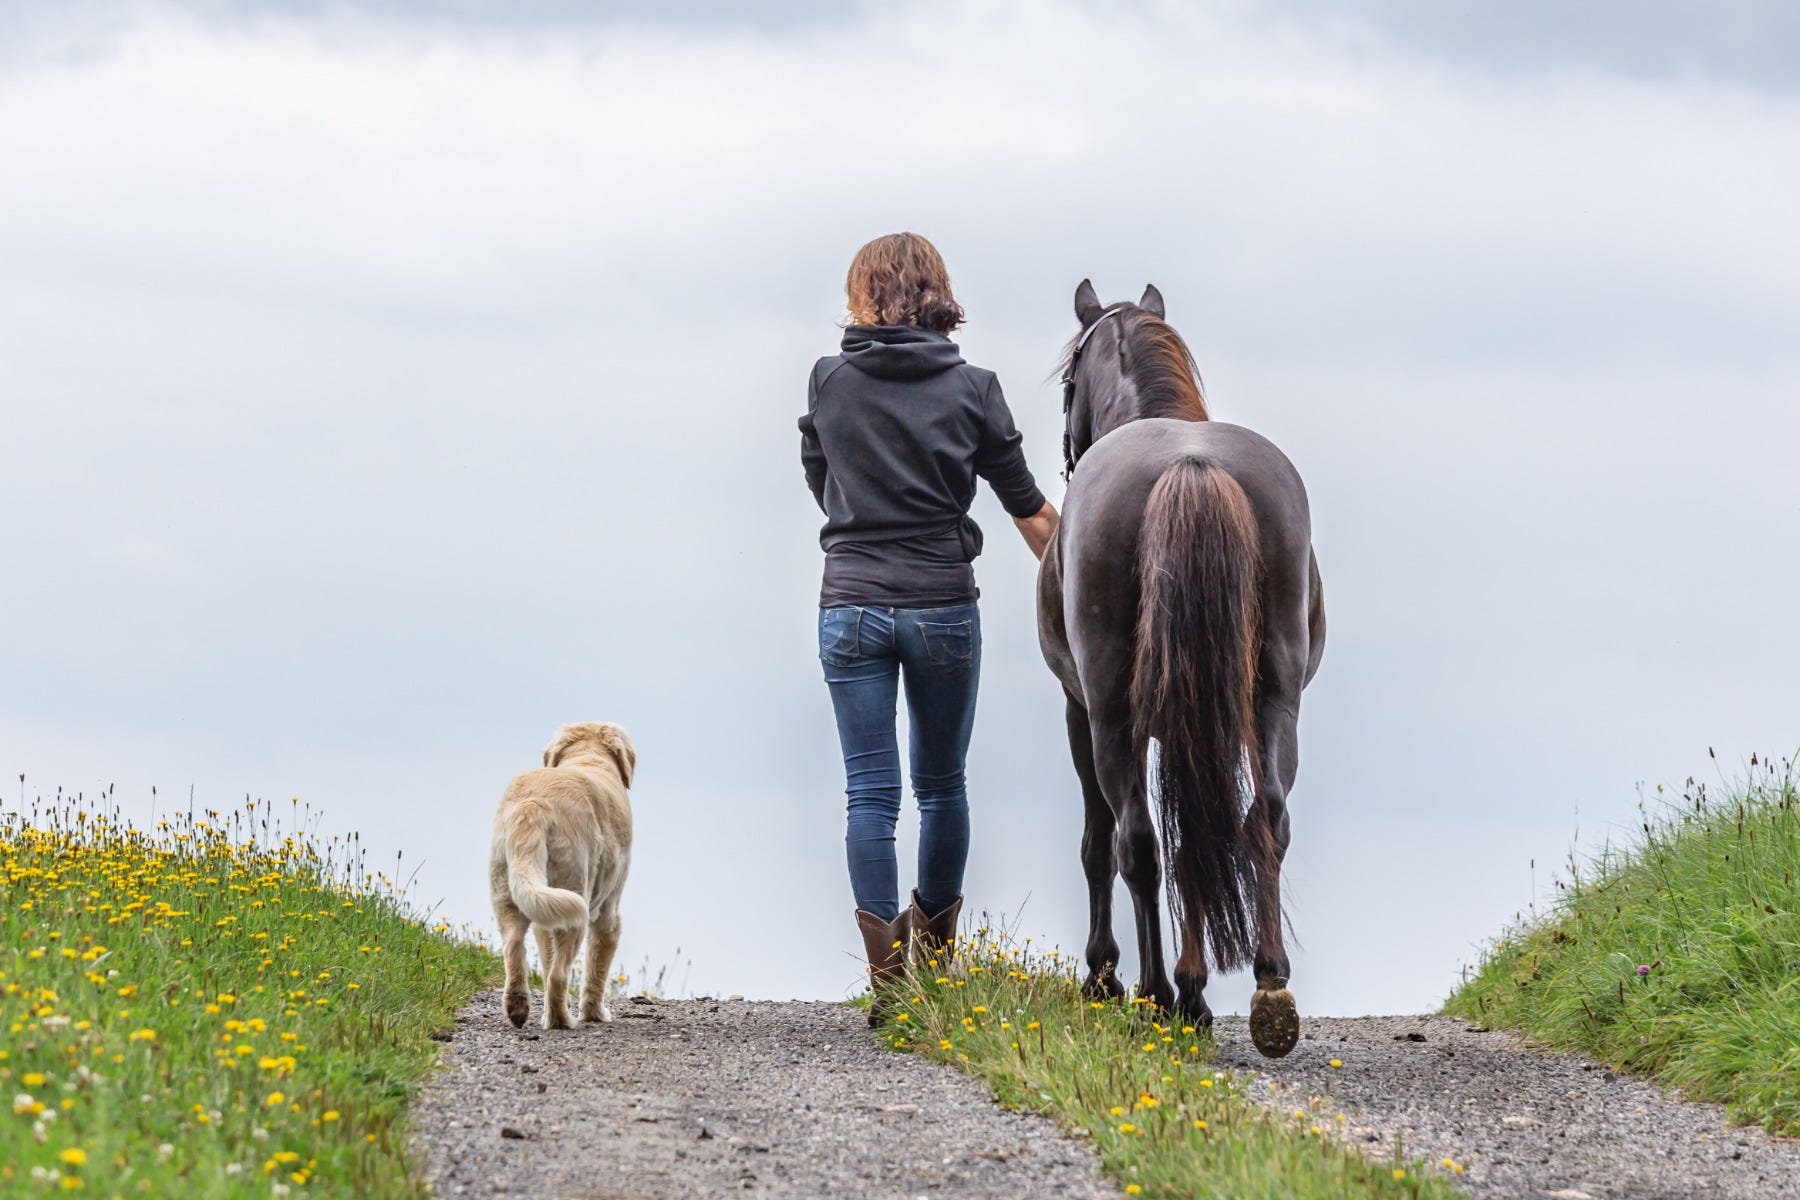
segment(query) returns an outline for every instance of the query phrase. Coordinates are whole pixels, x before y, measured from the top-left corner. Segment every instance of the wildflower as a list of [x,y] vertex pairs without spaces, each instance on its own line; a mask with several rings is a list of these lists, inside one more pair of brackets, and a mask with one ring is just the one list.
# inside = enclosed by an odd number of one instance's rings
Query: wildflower
[[131,1042],[146,1041],[154,1041],[158,1035],[154,1029],[146,1028],[133,1031],[129,1036],[128,1040]]
[[941,1050],[948,1050],[952,1048],[952,1043],[946,1039],[940,1039],[939,1045]]
[[1126,1110],[1121,1106],[1113,1106],[1110,1110],[1111,1115],[1118,1116],[1122,1116]]
[[1207,1122],[1202,1119],[1195,1119],[1192,1123],[1193,1128],[1200,1130],[1203,1130],[1207,1128]]
[[1128,1122],[1122,1124],[1118,1127],[1120,1132],[1125,1133],[1131,1133],[1136,1132],[1136,1126]]
[[43,1073],[35,1072],[28,1072],[21,1076],[21,1082],[28,1087],[42,1087],[46,1082],[46,1077]]
[[80,1167],[87,1163],[87,1155],[83,1150],[77,1147],[72,1147],[62,1150],[58,1159],[67,1166]]
[[1040,1022],[1035,1020],[1026,1025],[1028,1030],[1038,1030],[1040,1027]]
[[1340,1059],[1333,1058],[1333,1059],[1329,1061],[1329,1066],[1333,1068],[1341,1068],[1343,1064]]
[[1646,977],[1650,972],[1651,968],[1649,964],[1640,964],[1637,968],[1637,974],[1641,977]]
[[1133,1195],[1141,1193],[1142,1190],[1140,1185],[1134,1183],[1126,1185],[1125,1192]]
[[1401,1168],[1394,1168],[1392,1172],[1392,1178],[1396,1181],[1402,1181],[1406,1176],[1406,1171]]
[[337,1121],[340,1117],[340,1113],[336,1110],[328,1110],[321,1115],[321,1121],[328,1123]]

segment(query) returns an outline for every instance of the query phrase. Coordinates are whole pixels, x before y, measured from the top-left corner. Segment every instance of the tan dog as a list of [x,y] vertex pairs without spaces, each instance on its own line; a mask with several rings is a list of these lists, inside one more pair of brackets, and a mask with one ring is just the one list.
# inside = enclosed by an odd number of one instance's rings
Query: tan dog
[[609,723],[583,723],[563,726],[543,753],[543,768],[520,773],[504,792],[494,823],[490,872],[493,904],[503,940],[506,1015],[517,1028],[529,1017],[530,1001],[524,937],[533,924],[544,968],[544,1028],[570,1028],[568,996],[570,973],[585,930],[589,941],[582,1004],[583,1020],[604,1022],[613,1019],[603,997],[620,933],[619,903],[629,867],[632,833],[628,793],[636,762],[635,750],[622,728]]

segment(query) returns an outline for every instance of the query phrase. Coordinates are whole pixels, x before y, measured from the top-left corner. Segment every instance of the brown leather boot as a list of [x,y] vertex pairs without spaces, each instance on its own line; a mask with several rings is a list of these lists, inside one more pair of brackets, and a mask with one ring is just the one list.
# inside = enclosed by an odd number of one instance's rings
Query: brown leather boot
[[959,894],[950,906],[934,916],[926,917],[915,889],[911,896],[910,918],[913,935],[911,961],[915,966],[927,964],[934,958],[938,959],[939,968],[947,968],[953,956],[953,942],[964,897]]
[[892,1006],[890,995],[892,985],[903,973],[910,936],[911,910],[901,910],[893,922],[885,922],[871,913],[858,909],[856,915],[857,923],[863,938],[873,999],[869,1015],[869,1025],[876,1028],[884,1021]]

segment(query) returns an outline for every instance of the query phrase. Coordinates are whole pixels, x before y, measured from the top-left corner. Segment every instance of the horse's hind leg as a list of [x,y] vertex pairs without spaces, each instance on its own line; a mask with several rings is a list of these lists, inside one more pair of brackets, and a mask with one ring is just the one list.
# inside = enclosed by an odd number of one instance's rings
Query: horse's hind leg
[[1114,824],[1114,851],[1119,870],[1133,901],[1140,965],[1139,996],[1164,1009],[1174,998],[1166,970],[1161,927],[1162,866],[1155,827],[1147,801],[1145,764],[1135,752],[1128,720],[1103,724],[1095,746],[1096,773],[1112,809]]
[[1283,937],[1279,873],[1291,836],[1286,800],[1297,771],[1296,713],[1293,700],[1284,695],[1267,697],[1259,705],[1258,721],[1261,746],[1261,781],[1247,823],[1254,836],[1268,839],[1256,882],[1257,946],[1253,960],[1258,989],[1252,1001],[1251,1032],[1257,1048],[1270,1057],[1282,1057],[1294,1047],[1299,1033],[1298,1011],[1287,987],[1290,967]]
[[1176,1011],[1199,1027],[1209,1027],[1213,1022],[1213,1015],[1203,996],[1209,975],[1205,954],[1204,938],[1205,928],[1203,912],[1185,913],[1179,954],[1174,967],[1174,980],[1177,990]]
[[1123,995],[1124,989],[1117,979],[1119,948],[1112,929],[1112,897],[1116,870],[1114,852],[1114,816],[1099,783],[1094,764],[1093,736],[1087,711],[1072,697],[1068,697],[1066,718],[1072,757],[1082,790],[1085,821],[1081,847],[1081,860],[1088,887],[1090,922],[1085,958],[1090,971],[1084,986],[1087,993],[1096,998]]

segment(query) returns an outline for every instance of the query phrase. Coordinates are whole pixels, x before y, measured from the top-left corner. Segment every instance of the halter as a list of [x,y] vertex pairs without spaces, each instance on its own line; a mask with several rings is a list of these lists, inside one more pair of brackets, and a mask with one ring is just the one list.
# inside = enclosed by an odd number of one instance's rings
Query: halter
[[1063,388],[1063,411],[1065,426],[1062,443],[1064,462],[1063,476],[1066,482],[1071,478],[1076,462],[1072,440],[1072,409],[1076,386],[1076,379],[1082,354],[1089,340],[1105,321],[1110,318],[1122,315],[1126,306],[1120,305],[1106,310],[1082,332],[1071,351],[1068,365],[1061,380]]

